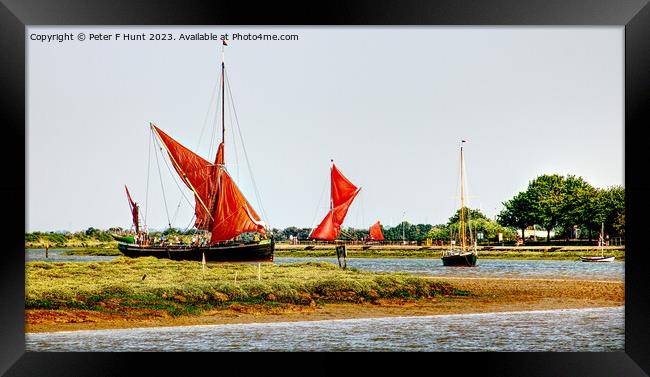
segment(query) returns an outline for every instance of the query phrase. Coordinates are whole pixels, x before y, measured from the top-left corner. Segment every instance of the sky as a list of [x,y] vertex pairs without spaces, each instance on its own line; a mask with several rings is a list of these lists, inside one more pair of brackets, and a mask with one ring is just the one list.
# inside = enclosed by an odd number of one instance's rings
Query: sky
[[[330,159],[351,182],[362,188],[342,226],[364,229],[379,220],[386,227],[404,222],[434,224],[445,223],[459,207],[459,145],[464,140],[467,204],[492,218],[503,209],[503,203],[527,187],[529,181],[542,174],[577,175],[596,187],[624,186],[624,27],[263,27],[259,26],[181,27],[27,27],[26,231],[77,231],[89,228],[130,227],[131,220],[124,184],[141,208],[141,215],[150,229],[190,228],[193,217],[192,193],[170,169],[169,159],[158,150],[150,132],[149,122],[211,162],[219,139],[210,137],[221,128],[216,99],[221,60],[221,42],[214,40],[181,40],[181,35],[203,34],[229,35],[224,57],[232,101],[226,108],[226,166],[253,207],[271,227],[315,227],[328,210]],[[260,40],[256,36],[295,35],[294,40]],[[122,40],[124,34],[143,35],[146,40]]]

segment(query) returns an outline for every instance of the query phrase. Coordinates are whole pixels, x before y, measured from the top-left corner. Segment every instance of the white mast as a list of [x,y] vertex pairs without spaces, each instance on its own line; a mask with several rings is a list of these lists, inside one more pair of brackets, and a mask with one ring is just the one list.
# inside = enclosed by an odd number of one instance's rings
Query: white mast
[[464,194],[465,196],[464,187],[464,167],[463,148],[462,143],[466,142],[464,140],[461,141],[460,156],[460,160],[461,158],[460,164],[461,186],[461,202],[460,217],[461,247],[461,251],[465,251],[466,241],[465,227],[464,214]]
[[600,243],[601,257],[604,257],[604,250],[603,248],[605,239],[604,232],[604,222],[601,223]]
[[402,228],[403,244],[406,244],[405,237],[405,211],[403,211],[402,224]]

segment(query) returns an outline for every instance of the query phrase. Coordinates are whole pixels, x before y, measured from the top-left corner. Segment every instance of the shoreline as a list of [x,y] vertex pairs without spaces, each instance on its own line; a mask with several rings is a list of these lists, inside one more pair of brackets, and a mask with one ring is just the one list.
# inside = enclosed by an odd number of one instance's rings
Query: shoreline
[[[581,256],[592,256],[601,254],[600,250],[578,247],[571,249],[552,250],[542,247],[523,247],[515,248],[503,247],[503,248],[478,249],[478,259],[493,260],[579,260]],[[404,258],[427,259],[439,259],[441,250],[435,247],[429,248],[407,247],[399,249],[392,247],[375,247],[364,249],[353,245],[347,249],[347,258],[351,259],[382,258]],[[276,245],[274,256],[278,258],[336,258],[336,253],[333,247],[325,246],[317,246],[312,249],[297,248],[288,248],[283,245]],[[63,255],[92,256],[122,256],[123,254],[116,249],[106,248],[50,248],[51,252],[55,250],[64,250]],[[615,257],[615,262],[625,262],[625,247],[611,246],[604,249],[604,253]],[[34,251],[43,249],[26,249],[26,251]]]
[[438,297],[414,300],[386,299],[360,303],[330,303],[306,305],[285,304],[272,307],[254,304],[232,304],[225,308],[207,311],[199,315],[172,317],[160,311],[150,310],[138,310],[117,314],[83,310],[61,310],[29,309],[25,311],[25,333],[157,327],[305,321],[456,314],[590,308],[624,306],[624,280],[607,281],[570,279],[482,278],[444,277],[456,288],[470,291],[473,295],[460,297]]

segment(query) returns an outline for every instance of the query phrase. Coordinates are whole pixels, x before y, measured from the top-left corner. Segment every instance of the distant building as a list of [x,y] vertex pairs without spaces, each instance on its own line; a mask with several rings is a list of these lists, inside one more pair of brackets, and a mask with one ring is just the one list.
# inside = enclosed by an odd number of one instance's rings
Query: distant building
[[[547,231],[543,229],[536,229],[533,227],[529,227],[525,230],[523,239],[528,239],[532,237],[535,238],[546,238],[547,236]],[[517,229],[517,234],[520,238],[522,236],[521,231],[521,229]],[[550,233],[550,237],[553,238],[555,234],[553,230]]]

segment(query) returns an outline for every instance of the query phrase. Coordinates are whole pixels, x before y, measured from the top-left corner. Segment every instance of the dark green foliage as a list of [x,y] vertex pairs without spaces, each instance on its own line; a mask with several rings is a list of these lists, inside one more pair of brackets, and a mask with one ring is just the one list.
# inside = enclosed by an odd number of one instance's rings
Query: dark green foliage
[[610,235],[620,237],[624,236],[624,222],[625,192],[623,187],[616,186],[605,189],[595,188],[581,178],[571,175],[565,177],[556,174],[539,176],[530,182],[526,190],[518,194],[510,200],[503,203],[505,207],[498,216],[500,224],[523,230],[533,225],[541,225],[547,232],[547,239],[551,230],[560,230],[560,237],[568,239],[574,226],[585,230],[584,236],[590,239],[598,234],[602,223],[605,223],[605,232]]
[[[470,219],[473,220],[484,219],[488,219],[480,210],[476,209],[472,209],[466,206],[463,211],[464,218],[466,221]],[[459,223],[461,210],[462,209],[458,209],[453,216],[449,218],[447,225]]]
[[404,239],[407,241],[421,241],[427,238],[427,235],[433,226],[429,224],[412,224],[406,221],[405,221],[394,227],[382,228],[383,233],[386,240],[398,241]]

